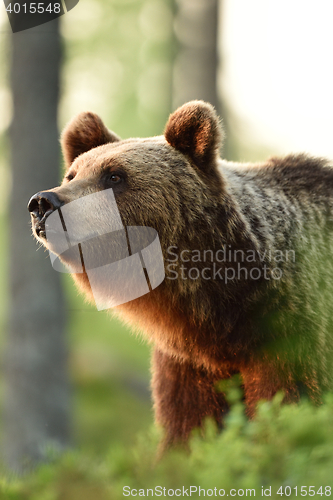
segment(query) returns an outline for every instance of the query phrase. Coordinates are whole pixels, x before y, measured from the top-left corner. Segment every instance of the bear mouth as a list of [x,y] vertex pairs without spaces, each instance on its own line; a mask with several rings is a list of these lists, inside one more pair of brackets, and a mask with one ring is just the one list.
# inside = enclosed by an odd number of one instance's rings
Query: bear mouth
[[[46,224],[48,216],[53,212],[49,211],[51,212],[47,214],[40,220],[31,215],[32,223],[32,227],[33,233],[37,240],[41,242],[44,246],[52,251],[54,251],[52,247],[55,245],[50,244],[50,236],[53,241],[57,241],[57,234],[60,238],[61,234],[49,227],[46,228]],[[69,242],[70,246],[74,246],[80,243],[85,240],[91,240],[95,238],[98,238],[99,234],[96,230],[90,234],[83,234],[76,238],[72,233]],[[59,252],[53,252],[57,254]],[[67,231],[64,232],[67,233]]]
[[[51,234],[52,234],[52,238],[57,238],[57,233],[51,229],[48,228],[46,232],[46,221],[47,217],[46,216],[41,220],[36,219],[35,217],[31,216],[32,220],[32,230],[33,234],[39,243],[41,243],[44,247],[53,252],[53,249],[49,242],[47,236],[47,232],[49,236],[49,239]],[[55,253],[57,254],[57,252],[54,252]],[[73,244],[75,244],[74,241]]]
[[46,217],[45,217],[41,220],[40,221],[31,215],[32,223],[32,227],[33,233],[37,239],[41,241],[42,241],[44,245],[46,241],[47,240],[46,235],[45,223]]

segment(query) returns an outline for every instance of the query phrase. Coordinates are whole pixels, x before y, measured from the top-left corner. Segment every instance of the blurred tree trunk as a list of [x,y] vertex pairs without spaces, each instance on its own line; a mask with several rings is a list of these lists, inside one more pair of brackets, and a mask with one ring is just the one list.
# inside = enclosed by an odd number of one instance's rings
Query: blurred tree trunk
[[37,252],[37,246],[31,235],[27,205],[29,199],[35,192],[57,186],[59,176],[59,146],[57,120],[61,50],[58,19],[48,23],[11,36],[11,78],[14,112],[10,133],[10,140],[12,171],[12,188],[8,214],[10,238],[10,307],[7,344],[5,354],[4,451],[6,462],[13,469],[19,471],[45,458],[50,447],[61,449],[69,443],[69,386],[67,376],[66,348],[64,339],[65,311],[59,273],[54,271],[46,254],[42,249]]
[[176,0],[177,11],[175,17],[175,32],[178,43],[178,52],[175,60],[173,84],[173,107],[176,108],[188,101],[195,99],[200,99],[211,103],[222,118],[226,137],[223,148],[223,157],[228,158],[232,155],[230,149],[231,145],[226,108],[220,98],[218,90],[218,70],[221,65],[218,48],[219,9],[223,9],[223,0]]

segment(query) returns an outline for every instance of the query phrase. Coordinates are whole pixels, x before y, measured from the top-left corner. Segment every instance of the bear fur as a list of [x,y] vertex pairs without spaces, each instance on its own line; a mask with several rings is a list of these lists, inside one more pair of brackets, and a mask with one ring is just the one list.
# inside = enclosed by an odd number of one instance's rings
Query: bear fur
[[[239,164],[221,160],[219,154],[224,134],[213,106],[201,101],[192,101],[182,106],[170,116],[163,136],[141,139],[122,140],[107,129],[99,117],[91,112],[81,113],[66,126],[61,141],[67,170],[62,185],[45,193],[53,193],[62,205],[88,194],[112,187],[124,225],[153,227],[158,233],[165,261],[166,278],[162,284],[148,294],[115,308],[116,312],[141,331],[154,346],[152,365],[152,390],[157,421],[165,428],[166,444],[186,441],[192,429],[201,426],[206,417],[211,416],[221,425],[228,406],[223,393],[216,390],[216,382],[241,373],[248,416],[253,416],[258,400],[273,397],[277,391],[283,390],[285,402],[297,401],[303,394],[320,404],[324,390],[332,390],[333,332],[332,309],[333,285],[333,170],[331,162],[302,154],[270,159],[260,164]],[[53,208],[45,211],[32,210],[33,227],[40,241],[47,247],[44,232],[38,231]],[[74,274],[77,286],[92,298],[87,274]]]

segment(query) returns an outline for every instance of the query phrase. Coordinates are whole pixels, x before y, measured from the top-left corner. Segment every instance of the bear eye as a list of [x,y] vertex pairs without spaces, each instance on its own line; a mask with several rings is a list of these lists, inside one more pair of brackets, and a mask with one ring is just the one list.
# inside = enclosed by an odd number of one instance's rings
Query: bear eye
[[123,180],[121,176],[118,174],[113,173],[115,174],[110,174],[107,179],[111,184],[118,184]]

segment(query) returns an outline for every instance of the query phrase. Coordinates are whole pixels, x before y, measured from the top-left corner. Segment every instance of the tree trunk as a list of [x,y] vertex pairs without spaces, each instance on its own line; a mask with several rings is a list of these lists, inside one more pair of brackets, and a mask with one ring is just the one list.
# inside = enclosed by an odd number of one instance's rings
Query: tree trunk
[[218,11],[223,8],[223,0],[176,0],[177,10],[175,17],[175,32],[178,43],[178,51],[174,66],[173,89],[173,109],[189,101],[195,99],[200,99],[211,103],[216,109],[223,120],[223,124],[226,135],[223,150],[223,156],[228,159],[232,154],[226,107],[220,98],[218,90],[218,71],[221,66],[221,60],[218,49],[218,29],[221,29],[218,22]]
[[14,470],[21,471],[26,467],[46,458],[49,447],[61,449],[69,444],[69,405],[70,393],[67,374],[67,356],[64,336],[65,320],[65,309],[59,273],[55,272],[51,266],[47,254],[37,250],[37,246],[31,235],[27,205],[29,199],[35,192],[57,186],[59,176],[59,146],[57,120],[61,50],[58,19],[49,23],[11,35],[11,78],[14,112],[10,133],[10,140],[12,171],[12,188],[8,216],[10,239],[10,306],[7,345],[5,350],[4,453],[7,464]]
[[218,63],[217,50],[217,25],[218,21],[217,10],[217,0],[177,0],[178,9],[175,21],[175,32],[179,45],[179,49],[174,68],[174,87],[173,91],[174,97],[173,102],[175,108],[189,100],[196,99],[202,99],[209,102],[216,107],[218,107],[217,87],[217,67]]

